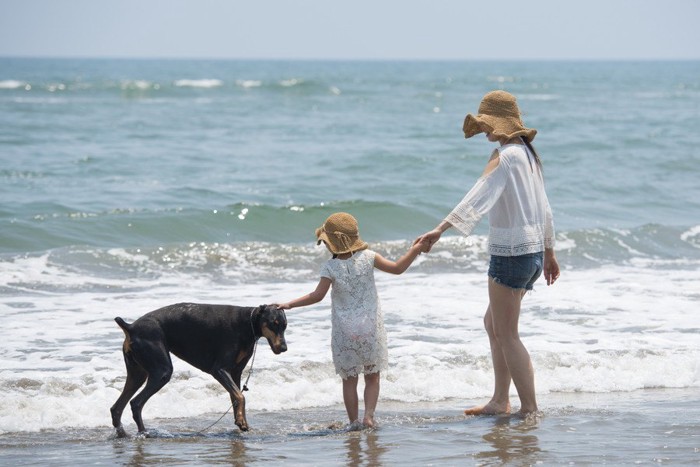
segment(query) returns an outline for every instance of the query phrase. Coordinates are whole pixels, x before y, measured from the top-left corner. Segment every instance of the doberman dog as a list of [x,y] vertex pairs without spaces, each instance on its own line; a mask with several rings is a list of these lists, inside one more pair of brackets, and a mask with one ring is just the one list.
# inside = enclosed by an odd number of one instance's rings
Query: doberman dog
[[[274,353],[279,354],[287,350],[284,334],[288,323],[284,311],[273,306],[245,307],[222,305],[182,303],[164,307],[148,313],[130,324],[118,317],[114,319],[125,333],[123,353],[127,371],[126,381],[122,393],[110,410],[113,424],[119,437],[127,437],[121,422],[122,412],[129,401],[139,433],[147,435],[141,413],[146,402],[170,380],[173,370],[170,353],[211,375],[229,392],[234,409],[235,423],[242,432],[249,429],[245,414],[245,399],[240,387],[241,373],[253,354],[256,341],[261,337],[265,337]],[[131,398],[147,380],[146,386],[135,398]]]

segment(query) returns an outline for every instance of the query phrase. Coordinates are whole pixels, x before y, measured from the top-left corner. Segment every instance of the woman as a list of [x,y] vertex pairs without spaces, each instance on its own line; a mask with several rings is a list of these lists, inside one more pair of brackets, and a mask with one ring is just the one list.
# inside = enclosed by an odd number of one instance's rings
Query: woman
[[495,378],[494,395],[487,404],[465,410],[466,415],[510,413],[509,391],[511,379],[515,385],[521,402],[520,414],[537,412],[533,369],[529,354],[518,336],[518,323],[523,296],[543,272],[548,286],[558,279],[560,272],[554,251],[554,231],[552,213],[545,191],[540,158],[531,143],[537,132],[523,126],[515,97],[504,91],[493,91],[484,96],[476,116],[466,115],[463,129],[466,139],[483,132],[489,140],[500,145],[492,154],[483,174],[464,198],[436,228],[419,237],[416,241],[427,243],[428,251],[447,229],[453,227],[468,236],[484,214],[489,214],[489,250],[491,258],[488,274],[489,305],[484,318],[484,324],[489,338]]

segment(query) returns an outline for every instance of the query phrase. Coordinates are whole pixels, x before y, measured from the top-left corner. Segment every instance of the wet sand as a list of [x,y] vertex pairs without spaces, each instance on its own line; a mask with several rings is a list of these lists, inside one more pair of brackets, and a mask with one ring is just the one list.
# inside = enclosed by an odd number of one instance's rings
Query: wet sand
[[[618,393],[590,394],[553,394],[540,396],[541,415],[528,420],[513,416],[463,417],[461,409],[481,401],[448,401],[436,404],[408,404],[381,400],[377,416],[380,426],[374,430],[347,431],[344,426],[344,410],[342,406],[325,409],[293,411],[282,413],[251,411],[247,416],[253,430],[242,434],[235,428],[230,414],[204,433],[197,433],[218,419],[221,414],[185,419],[146,419],[153,437],[116,439],[112,427],[0,434],[0,465],[214,465],[267,465],[277,463],[288,465],[486,465],[639,464],[700,464],[700,389],[666,389]],[[130,423],[125,426],[132,435],[135,427]]]

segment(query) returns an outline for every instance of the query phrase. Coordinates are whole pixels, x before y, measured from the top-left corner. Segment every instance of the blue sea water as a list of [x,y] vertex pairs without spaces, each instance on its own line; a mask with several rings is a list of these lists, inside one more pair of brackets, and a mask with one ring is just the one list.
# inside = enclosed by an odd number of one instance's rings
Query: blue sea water
[[[481,134],[466,141],[460,131],[465,114],[476,110],[483,93],[502,88],[517,95],[525,124],[540,131],[534,142],[543,160],[548,194],[554,213],[562,278],[553,288],[539,284],[526,301],[521,330],[535,365],[540,394],[576,392],[612,393],[651,388],[698,388],[700,383],[697,311],[700,298],[700,72],[700,62],[420,62],[65,60],[2,58],[0,62],[0,315],[5,323],[0,329],[0,432],[12,433],[73,426],[108,426],[107,411],[122,389],[124,372],[119,350],[122,334],[111,318],[118,315],[130,320],[168,303],[193,300],[254,305],[290,299],[312,290],[327,252],[314,244],[314,230],[332,211],[349,211],[358,218],[363,238],[376,250],[392,258],[400,256],[415,237],[434,226],[459,201],[482,171],[493,147]],[[391,366],[382,387],[382,401],[421,402],[487,398],[491,389],[490,354],[480,320],[486,307],[485,220],[469,240],[450,234],[400,278],[376,273],[389,333]],[[260,389],[251,405],[271,410],[328,407],[341,401],[329,349],[329,303],[289,312],[289,352],[279,357],[261,354],[255,380]],[[185,364],[176,368],[176,379],[187,381],[186,389],[167,387],[151,402],[154,416],[187,417],[220,410],[222,390]],[[284,379],[287,391],[272,390]]]
[[[481,95],[494,88],[504,88],[518,95],[526,124],[538,129],[537,147],[542,152],[559,230],[570,232],[590,229],[637,228],[647,225],[693,228],[700,217],[695,147],[700,91],[697,62],[600,63],[522,62],[509,63],[409,62],[238,62],[56,60],[3,59],[0,79],[3,223],[2,252],[38,251],[75,245],[142,246],[191,241],[267,240],[277,242],[305,242],[320,218],[336,209],[351,209],[366,220],[362,229],[374,240],[403,239],[418,234],[452,207],[480,172],[491,147],[483,137],[464,142],[460,130],[464,114],[476,111]],[[266,228],[284,222],[285,230]],[[237,218],[247,208],[246,220]]]

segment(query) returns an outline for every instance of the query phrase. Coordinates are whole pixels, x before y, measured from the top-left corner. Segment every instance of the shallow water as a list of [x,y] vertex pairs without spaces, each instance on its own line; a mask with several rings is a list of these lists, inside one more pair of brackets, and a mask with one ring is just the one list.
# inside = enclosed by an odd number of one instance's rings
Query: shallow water
[[671,464],[697,464],[700,460],[700,398],[696,390],[645,390],[628,393],[582,394],[557,394],[541,397],[542,413],[526,420],[516,416],[464,417],[459,411],[475,401],[454,400],[436,404],[381,403],[378,412],[379,427],[373,430],[347,431],[341,428],[344,412],[339,405],[322,410],[295,410],[279,412],[249,412],[250,432],[242,433],[234,428],[230,415],[202,435],[196,432],[216,420],[219,416],[146,420],[153,437],[117,439],[111,429],[62,429],[0,436],[0,461],[5,465],[147,465],[161,463],[172,465],[264,465],[280,462],[290,465],[456,465]]

